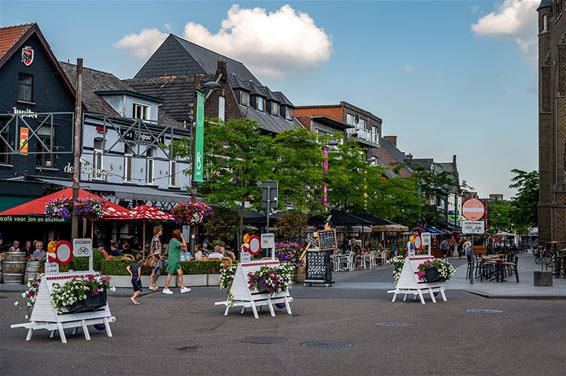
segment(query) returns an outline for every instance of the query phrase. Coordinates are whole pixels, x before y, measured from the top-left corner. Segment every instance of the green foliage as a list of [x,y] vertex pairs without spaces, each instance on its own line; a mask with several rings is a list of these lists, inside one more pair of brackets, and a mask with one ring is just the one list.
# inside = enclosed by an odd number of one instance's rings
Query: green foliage
[[[129,259],[115,258],[107,260],[103,260],[101,263],[101,274],[106,275],[129,276],[129,272],[127,270],[127,266],[132,265],[133,261]],[[151,273],[147,271],[142,269],[142,274],[147,275]]]
[[[193,261],[184,261],[180,262],[183,273],[188,275],[203,274],[218,274],[221,267],[221,261]],[[111,259],[102,261],[102,267],[101,274],[106,275],[129,276],[129,273],[126,268],[134,262],[128,259],[113,258]],[[152,271],[142,268],[142,275],[150,275]]]
[[273,172],[275,179],[279,184],[279,209],[292,207],[296,210],[313,214],[321,213],[325,208],[322,203],[323,181],[323,173],[322,168],[324,159],[323,146],[327,144],[329,136],[320,135],[302,128],[284,131],[276,136],[273,141],[276,155],[276,161]]
[[236,240],[236,235],[240,225],[240,219],[238,214],[233,209],[222,207],[215,207],[215,216],[205,224],[205,230],[211,239],[215,239],[212,244],[212,246],[218,245],[223,246],[228,243],[231,244]]
[[[73,257],[69,264],[60,266],[60,272],[66,272],[70,270],[79,271],[87,271],[88,267],[89,257]],[[93,251],[93,267],[94,271],[101,271],[101,264],[104,259],[104,255],[99,250],[95,248]]]
[[414,177],[418,179],[419,183],[418,190],[425,200],[422,201],[418,222],[425,223],[432,225],[436,225],[439,220],[439,211],[435,205],[430,205],[428,199],[432,197],[441,198],[446,201],[448,196],[451,192],[461,192],[457,175],[451,172],[445,171],[438,172],[420,167],[413,167]]
[[289,240],[293,238],[305,236],[305,232],[307,227],[307,215],[295,210],[291,210],[280,213],[277,219],[277,232],[280,237],[284,240]]
[[419,182],[417,178],[398,178],[379,179],[371,187],[369,198],[368,212],[377,216],[383,218],[412,227],[417,224],[417,220],[424,204],[424,198],[418,194],[418,189]]
[[206,261],[196,261],[193,260],[189,261],[183,261],[180,263],[184,274],[190,275],[205,274],[219,274],[221,269],[222,265],[220,261],[212,261],[214,260]]
[[538,209],[539,187],[539,176],[538,171],[534,171],[528,172],[516,169],[510,171],[516,175],[512,179],[512,184],[508,187],[517,189],[517,194],[512,198],[513,214],[513,220],[516,225],[518,232],[522,234],[527,233],[528,228],[537,225],[538,221]]
[[489,220],[488,218],[488,232],[495,233],[503,231],[510,232],[516,232],[516,226],[514,222],[514,210],[513,206],[511,202],[505,201],[497,201],[489,206],[488,209]]

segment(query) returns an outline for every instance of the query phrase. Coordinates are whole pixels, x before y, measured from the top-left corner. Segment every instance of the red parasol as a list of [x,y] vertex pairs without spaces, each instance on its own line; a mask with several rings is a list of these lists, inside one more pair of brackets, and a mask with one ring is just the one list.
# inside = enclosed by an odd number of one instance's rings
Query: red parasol
[[[72,188],[66,188],[64,189],[53,193],[1,212],[0,215],[44,215],[46,205],[50,200],[68,197],[68,198],[72,197]],[[128,210],[101,197],[79,188],[79,199],[83,199],[90,198],[100,200],[104,203],[104,215],[103,219],[112,219],[117,220],[126,219],[130,219]]]

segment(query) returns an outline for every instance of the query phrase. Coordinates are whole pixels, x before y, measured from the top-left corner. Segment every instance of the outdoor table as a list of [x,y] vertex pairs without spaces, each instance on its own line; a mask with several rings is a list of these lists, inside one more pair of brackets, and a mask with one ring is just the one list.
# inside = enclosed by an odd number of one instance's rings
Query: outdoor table
[[334,254],[330,256],[333,262],[334,270],[335,271],[345,271],[345,269],[342,269],[340,266],[343,260],[346,260],[347,262],[348,256],[349,255],[341,254]]
[[506,258],[504,256],[500,255],[494,255],[490,256],[484,256],[483,258],[485,263],[494,265],[495,267],[495,278],[496,282],[507,282],[504,278],[503,267],[503,263],[506,262]]

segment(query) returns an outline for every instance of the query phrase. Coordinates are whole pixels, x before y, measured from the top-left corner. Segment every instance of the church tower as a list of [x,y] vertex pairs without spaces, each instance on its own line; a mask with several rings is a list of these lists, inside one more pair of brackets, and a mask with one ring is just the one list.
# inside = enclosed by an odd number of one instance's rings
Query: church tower
[[566,82],[566,16],[560,17],[565,10],[566,0],[542,0],[537,10],[538,14],[538,46],[539,84],[539,157],[540,190],[539,197],[539,241],[544,242],[552,240],[566,242]]

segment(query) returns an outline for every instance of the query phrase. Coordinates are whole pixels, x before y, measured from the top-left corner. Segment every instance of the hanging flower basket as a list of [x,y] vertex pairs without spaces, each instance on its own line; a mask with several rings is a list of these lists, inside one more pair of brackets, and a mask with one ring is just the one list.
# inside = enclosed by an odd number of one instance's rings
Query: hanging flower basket
[[98,199],[89,198],[73,200],[74,199],[66,197],[51,200],[46,204],[44,212],[47,216],[68,220],[72,217],[73,211],[79,218],[86,218],[92,220],[97,220],[103,218],[104,214],[104,202]]
[[212,207],[204,203],[198,202],[186,202],[188,203],[174,205],[176,206],[172,208],[172,213],[178,223],[186,223],[190,225],[194,225],[202,223],[208,220],[213,217],[214,213]]

